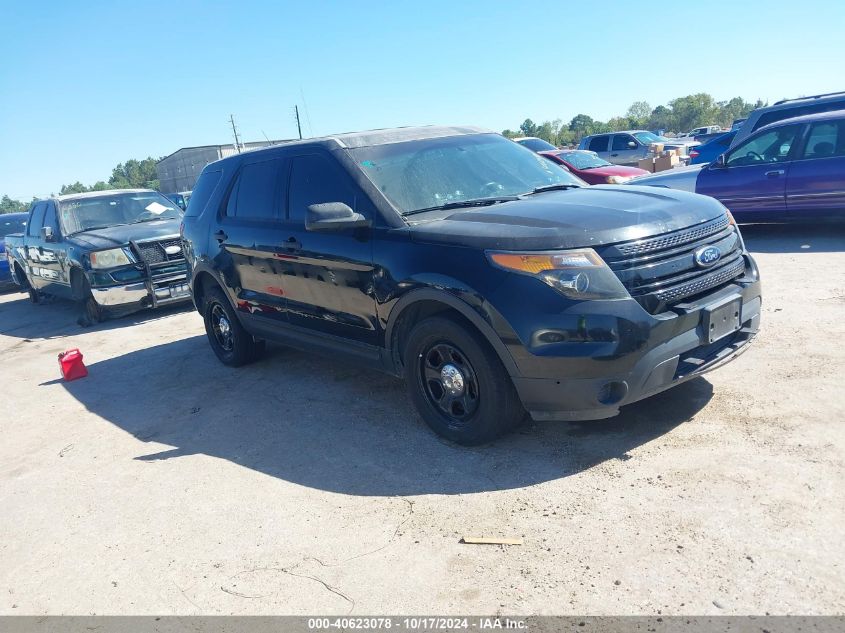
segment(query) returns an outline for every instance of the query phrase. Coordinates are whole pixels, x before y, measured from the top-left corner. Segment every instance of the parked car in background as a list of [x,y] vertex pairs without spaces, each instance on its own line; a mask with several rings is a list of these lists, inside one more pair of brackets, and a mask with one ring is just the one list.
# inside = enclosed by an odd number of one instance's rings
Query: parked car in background
[[187,208],[192,191],[185,191],[183,192],[169,193],[164,195],[177,204],[184,212]]
[[542,139],[535,137],[517,137],[512,140],[529,149],[535,152],[553,150],[557,149],[554,145]]
[[806,115],[845,109],[845,92],[838,92],[798,98],[782,100],[772,105],[756,109],[750,113],[746,120],[739,128],[731,146],[736,146],[762,127],[786,119]]
[[556,163],[565,167],[572,173],[589,184],[622,184],[635,177],[644,175],[651,172],[635,167],[614,165],[600,158],[593,152],[585,150],[552,150],[538,152],[543,156]]
[[845,219],[845,110],[790,118],[761,128],[708,164],[692,166],[665,174],[655,174],[632,180],[632,184],[658,186],[690,191],[714,197],[726,205],[740,222],[763,222],[828,218]]
[[25,231],[26,223],[28,217],[28,213],[10,213],[0,215],[0,289],[4,289],[14,285],[11,275],[10,267],[5,248],[5,239],[7,235],[14,233],[19,233]]
[[675,138],[677,139],[684,138],[695,138],[701,136],[717,134],[723,131],[721,127],[717,125],[711,125],[696,128],[688,132],[682,134],[678,134]]
[[632,130],[609,133],[604,133],[587,136],[581,139],[578,149],[591,151],[595,153],[601,158],[613,164],[636,166],[639,160],[651,156],[650,149],[653,144],[663,144],[664,149],[674,149],[678,148],[682,150],[682,159],[687,160],[688,150],[699,144],[691,139],[683,139],[677,140],[665,138],[644,130]]
[[541,156],[494,133],[475,128],[425,127],[381,130],[297,141],[235,155],[207,165],[200,175],[184,220],[183,236],[195,306],[204,319],[210,347],[222,363],[237,367],[258,358],[267,339],[352,360],[405,378],[409,397],[423,418],[438,434],[463,444],[484,443],[519,424],[527,411],[537,420],[599,419],[615,415],[621,406],[666,389],[716,367],[742,352],[759,327],[761,301],[758,271],[726,209],[713,198],[637,187],[604,185],[588,187]]
[[716,136],[716,137],[690,150],[690,164],[710,163],[727,150],[730,146],[731,142],[737,131],[729,131]]
[[186,280],[186,269],[179,231],[182,212],[175,203],[156,191],[136,189],[103,191],[59,196],[34,202],[29,214],[25,233],[11,234],[5,238],[13,279],[37,303],[43,293],[76,301],[81,308],[80,323],[84,325],[96,322],[108,316],[191,299]]

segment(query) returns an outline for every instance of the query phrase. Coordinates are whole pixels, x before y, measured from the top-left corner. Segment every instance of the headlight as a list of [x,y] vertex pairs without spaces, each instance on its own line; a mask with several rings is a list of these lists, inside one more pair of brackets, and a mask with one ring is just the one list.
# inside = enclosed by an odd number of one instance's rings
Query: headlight
[[629,176],[612,175],[605,178],[607,184],[623,184],[631,179],[633,177]]
[[614,299],[625,298],[629,296],[622,283],[592,248],[539,252],[529,252],[487,251],[488,260],[494,265],[507,271],[533,276],[546,283],[562,294],[573,299]]
[[90,252],[90,261],[92,269],[105,269],[135,263],[135,257],[123,247],[99,251]]

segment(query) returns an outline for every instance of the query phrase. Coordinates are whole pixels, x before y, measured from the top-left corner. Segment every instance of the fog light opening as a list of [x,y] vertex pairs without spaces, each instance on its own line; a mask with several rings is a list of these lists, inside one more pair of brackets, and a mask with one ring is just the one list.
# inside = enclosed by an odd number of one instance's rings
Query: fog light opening
[[621,401],[628,394],[628,386],[626,382],[622,381],[609,381],[600,388],[597,394],[597,399],[599,403],[606,405],[612,405]]

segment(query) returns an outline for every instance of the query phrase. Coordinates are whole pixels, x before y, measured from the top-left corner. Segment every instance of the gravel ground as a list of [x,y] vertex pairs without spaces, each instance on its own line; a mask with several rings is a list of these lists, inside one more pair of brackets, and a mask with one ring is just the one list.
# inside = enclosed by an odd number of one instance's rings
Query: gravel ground
[[[0,296],[3,411],[0,432],[0,614],[410,614],[431,613],[580,614],[840,614],[845,612],[845,503],[845,389],[845,227],[834,227],[747,227],[745,240],[757,255],[764,279],[763,330],[748,353],[725,368],[623,410],[619,417],[602,422],[533,424],[488,446],[465,450],[437,439],[414,414],[397,380],[321,357],[275,346],[260,363],[236,371],[219,365],[205,340],[200,317],[190,310],[152,311],[82,330],[66,302],[31,306],[21,293]],[[72,384],[58,381],[57,352],[80,347],[91,375]],[[524,538],[522,546],[463,545],[464,534]]]

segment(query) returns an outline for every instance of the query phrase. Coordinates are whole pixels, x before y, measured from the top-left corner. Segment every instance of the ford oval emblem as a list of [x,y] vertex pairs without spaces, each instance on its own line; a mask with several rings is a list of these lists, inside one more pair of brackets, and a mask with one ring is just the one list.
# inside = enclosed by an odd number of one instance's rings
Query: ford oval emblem
[[694,261],[699,267],[706,268],[712,266],[721,258],[721,253],[720,249],[714,246],[706,246],[695,251],[694,256]]
[[165,252],[169,255],[175,255],[180,253],[181,251],[181,246],[175,245],[171,245],[166,247],[165,248]]

